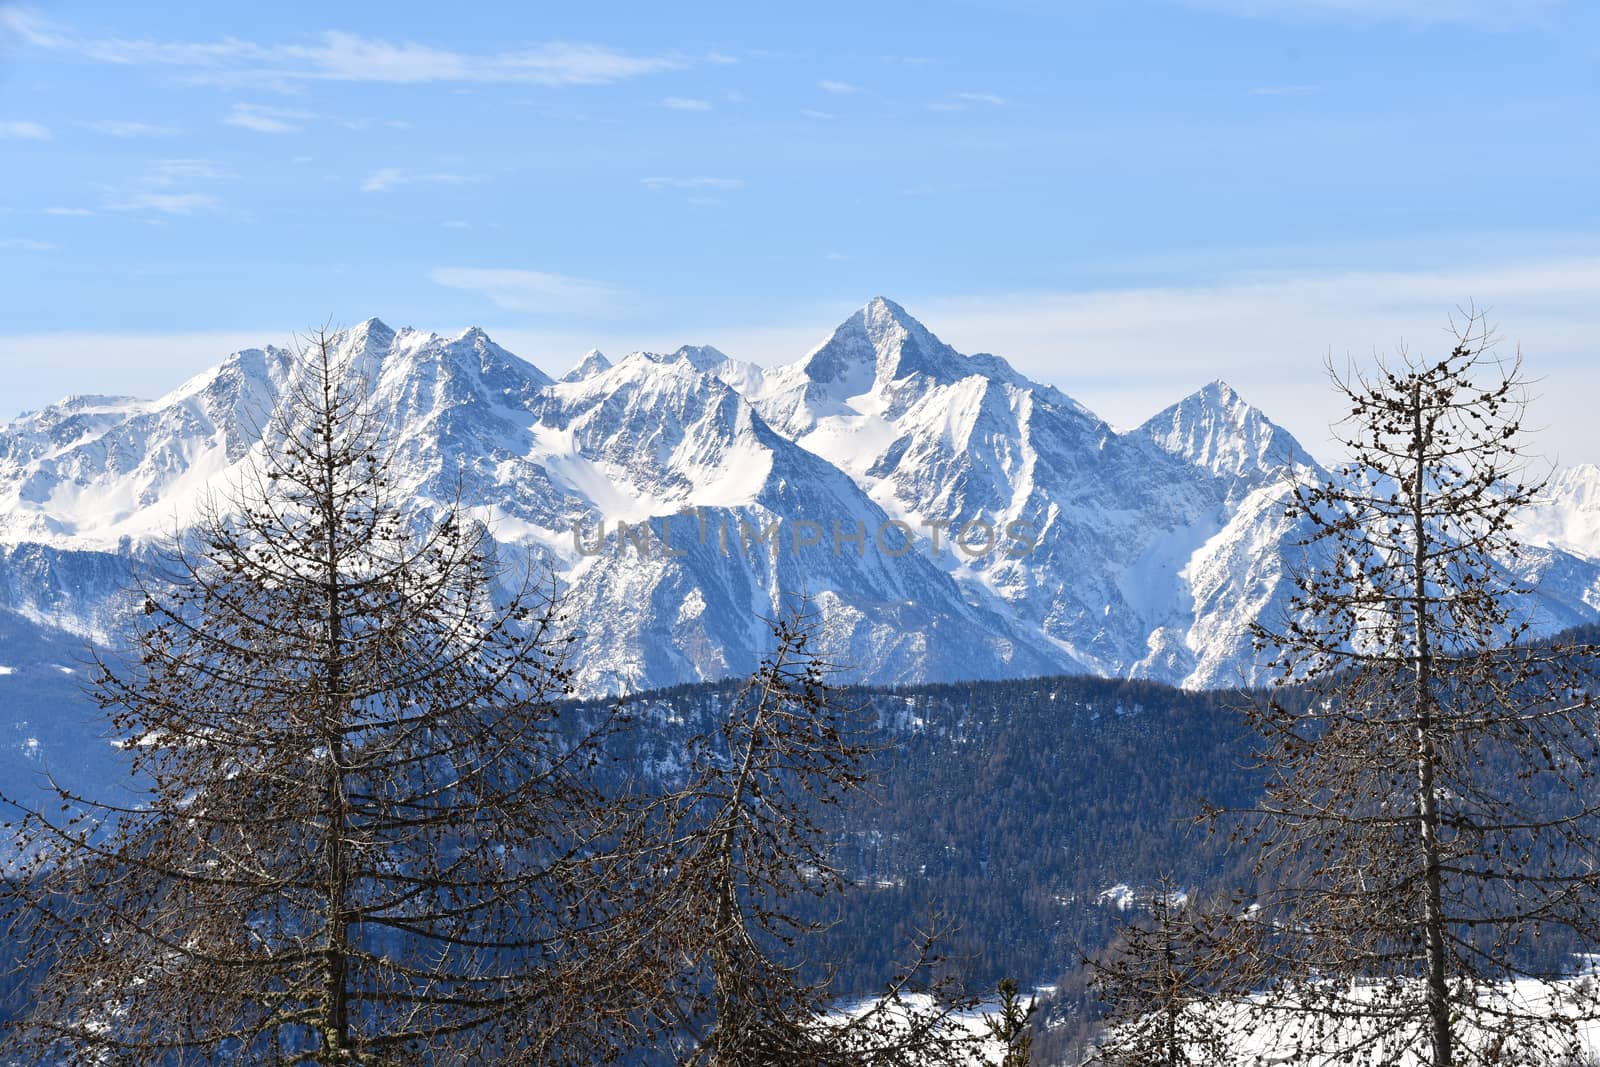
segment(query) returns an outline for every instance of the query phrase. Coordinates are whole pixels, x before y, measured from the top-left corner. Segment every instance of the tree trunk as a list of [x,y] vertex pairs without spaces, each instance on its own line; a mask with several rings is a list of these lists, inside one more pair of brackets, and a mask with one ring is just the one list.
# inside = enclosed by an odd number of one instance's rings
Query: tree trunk
[[730,879],[721,886],[718,894],[715,918],[716,942],[713,948],[712,976],[714,985],[714,1006],[717,1022],[715,1033],[713,1064],[717,1067],[736,1067],[744,1028],[737,984],[737,964],[734,958],[735,950],[731,944],[736,918],[737,902]]
[[1442,901],[1438,800],[1434,776],[1437,757],[1432,700],[1431,658],[1426,557],[1429,548],[1424,516],[1425,456],[1429,428],[1424,425],[1420,382],[1412,390],[1413,441],[1415,464],[1412,489],[1413,549],[1413,608],[1414,630],[1412,711],[1416,724],[1419,842],[1424,871],[1425,892],[1423,917],[1427,979],[1426,1001],[1432,1041],[1432,1067],[1453,1067],[1453,1045],[1446,978],[1445,935]]
[[1178,1034],[1178,1017],[1181,1011],[1180,1000],[1181,995],[1176,977],[1176,962],[1174,950],[1172,925],[1165,909],[1171,905],[1167,902],[1161,902],[1163,910],[1161,925],[1165,971],[1167,1002],[1165,1017],[1165,1047],[1166,1067],[1177,1067],[1184,1062]]
[[334,439],[337,428],[332,405],[336,402],[324,356],[322,386],[326,400],[323,413],[322,519],[325,538],[325,615],[327,650],[323,666],[326,689],[322,725],[328,770],[324,812],[328,838],[324,920],[325,932],[322,1017],[323,1061],[326,1067],[342,1067],[355,1061],[351,1055],[347,961],[349,872],[346,844],[346,803],[344,793],[343,713],[341,648],[343,640],[339,580],[338,530],[341,516],[336,497]]

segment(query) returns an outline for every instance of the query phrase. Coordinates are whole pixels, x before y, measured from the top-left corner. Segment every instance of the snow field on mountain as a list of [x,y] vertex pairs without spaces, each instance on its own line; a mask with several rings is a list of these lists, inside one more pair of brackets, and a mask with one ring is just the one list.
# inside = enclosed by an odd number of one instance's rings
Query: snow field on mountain
[[[393,434],[396,490],[426,510],[460,499],[519,560],[524,550],[566,590],[575,627],[587,633],[577,676],[586,693],[630,689],[745,673],[757,663],[763,637],[758,620],[795,593],[814,596],[833,655],[861,680],[886,683],[1087,672],[1205,687],[1257,678],[1246,624],[1285,603],[1298,533],[1282,516],[1287,479],[1328,476],[1303,447],[1223,382],[1211,382],[1134,429],[1118,432],[1056,388],[1027,380],[997,356],[959,354],[890,300],[875,298],[797,361],[764,369],[703,345],[609,360],[592,350],[559,382],[472,328],[452,338],[368,321],[336,335],[334,345],[370,381],[372,401]],[[155,401],[78,396],[0,426],[0,606],[78,633],[102,634],[134,557],[190,521],[205,499],[229,497],[268,446],[260,431],[293,366],[288,351],[244,349]],[[1600,618],[1600,467],[1561,469],[1524,523],[1541,633]]]

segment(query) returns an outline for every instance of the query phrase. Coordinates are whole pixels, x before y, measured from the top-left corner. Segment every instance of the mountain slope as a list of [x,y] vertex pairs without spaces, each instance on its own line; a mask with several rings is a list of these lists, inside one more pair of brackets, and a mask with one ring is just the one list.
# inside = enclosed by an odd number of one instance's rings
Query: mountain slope
[[[1274,525],[1272,509],[1293,457],[1306,458],[1293,439],[1219,382],[1206,387],[1130,433],[1122,435],[1056,389],[1030,382],[996,356],[961,356],[889,300],[870,302],[804,359],[769,372],[756,401],[772,422],[794,433],[798,442],[853,474],[889,512],[930,534],[940,530],[982,540],[987,532],[1021,528],[1034,548],[1014,558],[992,553],[970,557],[958,547],[938,557],[975,598],[1000,601],[1006,612],[1103,674],[1205,684],[1248,675],[1249,643],[1236,611],[1243,605],[1264,607],[1282,598],[1284,529],[1252,538],[1262,523]],[[1251,519],[1236,527],[1241,507]]]
[[[472,329],[451,340],[370,321],[337,336],[334,345],[370,382],[373,402],[392,430],[393,477],[400,492],[424,511],[460,498],[511,547],[506,560],[556,575],[578,626],[591,634],[576,668],[586,691],[630,689],[749,671],[761,653],[762,619],[796,593],[814,596],[836,656],[863,677],[915,678],[1004,677],[1080,667],[1048,642],[967,600],[956,582],[917,553],[894,555],[867,549],[887,517],[849,477],[772,430],[741,395],[705,369],[739,368],[712,348],[684,349],[667,357],[636,353],[613,367],[589,358],[584,373],[560,384]],[[245,351],[151,404],[67,402],[0,431],[0,489],[13,491],[0,531],[0,604],[85,634],[105,634],[129,568],[120,555],[142,552],[209,498],[223,502],[268,442],[258,430],[291,369],[287,352]]]
[[[1291,436],[1224,383],[1214,382],[1122,434],[1056,388],[1030,381],[996,355],[961,355],[892,301],[875,298],[799,360],[764,370],[704,345],[628,356],[614,364],[594,350],[558,382],[473,329],[449,338],[367,320],[334,339],[366,379],[392,433],[395,482],[423,510],[460,498],[507,546],[506,561],[554,576],[587,639],[577,673],[587,692],[615,691],[746,673],[760,654],[760,621],[794,593],[814,596],[836,658],[879,683],[1008,677],[1077,670],[1202,687],[1256,678],[1246,623],[1282,609],[1301,534],[1283,516],[1290,480],[1328,476]],[[288,351],[245,349],[157,400],[78,396],[0,427],[0,608],[85,635],[111,629],[130,566],[210,499],[223,500],[270,443],[260,429],[293,370]],[[1528,563],[1542,632],[1600,616],[1600,472],[1575,466],[1552,480],[1549,502],[1527,515]]]

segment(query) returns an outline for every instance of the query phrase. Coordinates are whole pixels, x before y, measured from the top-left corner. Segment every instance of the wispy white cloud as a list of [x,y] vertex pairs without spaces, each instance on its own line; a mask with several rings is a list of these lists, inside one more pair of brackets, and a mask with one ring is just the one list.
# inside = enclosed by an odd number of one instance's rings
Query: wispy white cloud
[[1531,422],[1552,426],[1535,444],[1568,460],[1600,461],[1586,408],[1600,392],[1600,256],[1555,257],[1479,268],[1239,276],[1201,285],[937,298],[906,305],[945,339],[965,351],[984,350],[1002,353],[1024,372],[1057,385],[1117,425],[1135,425],[1206,381],[1222,376],[1315,452],[1323,449],[1329,423],[1340,415],[1321,375],[1321,359],[1393,349],[1402,340],[1423,355],[1447,343],[1446,314],[1466,301],[1487,302],[1508,348],[1520,343],[1533,374],[1544,378]]
[[847,82],[836,80],[824,79],[817,83],[819,88],[828,93],[840,95],[852,94],[860,91],[859,87]]
[[674,96],[664,98],[659,101],[659,105],[665,108],[682,111],[703,112],[712,110],[712,104],[708,101],[702,99],[678,97]]
[[900,188],[895,191],[897,196],[910,197],[922,197],[947,196],[972,192],[975,187],[972,183],[949,181],[930,181]]
[[232,37],[209,41],[85,37],[25,9],[0,8],[0,28],[27,46],[69,53],[94,62],[170,69],[197,83],[282,90],[309,82],[324,81],[405,84],[444,83],[510,83],[553,87],[604,84],[685,67],[688,61],[672,55],[635,55],[593,43],[553,41],[513,50],[475,54],[343,32],[323,32],[296,43],[262,43]]
[[82,127],[110,136],[123,138],[158,137],[174,136],[182,132],[178,127],[135,121],[107,120],[81,122]]
[[590,316],[603,316],[613,313],[623,302],[622,292],[608,285],[590,280],[553,273],[520,269],[443,267],[432,271],[429,278],[439,285],[478,293],[498,307],[509,311]]
[[[1593,398],[1600,394],[1600,255],[1551,255],[1487,267],[1230,276],[1205,284],[941,297],[889,292],[940,336],[963,351],[995,351],[1037,380],[1053,383],[1117,426],[1134,426],[1208,381],[1222,377],[1321,458],[1333,459],[1327,425],[1341,414],[1323,375],[1323,357],[1391,350],[1402,340],[1424,355],[1447,343],[1446,315],[1464,300],[1489,301],[1508,354],[1520,343],[1532,374],[1541,378],[1529,423],[1550,428],[1533,435],[1534,448],[1568,462],[1600,462],[1592,415]],[[588,325],[495,330],[497,341],[539,362],[558,352],[566,362],[587,349],[668,351],[687,341],[712,344],[739,358],[770,365],[794,360],[855,309],[848,300],[837,305],[791,307],[770,322],[682,321],[640,332],[615,319]]]
[[157,160],[149,164],[146,177],[147,182],[167,188],[184,181],[205,180],[211,181],[231,179],[237,176],[232,170],[225,166],[204,158],[174,158]]
[[67,217],[87,217],[95,214],[92,210],[80,207],[52,206],[44,209],[44,213],[48,215]]
[[464,185],[480,180],[472,176],[446,172],[422,173],[413,172],[400,168],[382,168],[369,175],[360,186],[362,192],[371,193],[386,192],[398,187],[408,185]]
[[997,94],[989,92],[968,92],[951,93],[949,99],[933,101],[925,105],[929,111],[951,113],[965,111],[972,105],[982,105],[988,107],[1004,107],[1007,102],[1005,98]]
[[1305,84],[1293,84],[1252,87],[1249,91],[1249,95],[1264,96],[1302,96],[1311,95],[1321,92],[1321,87],[1317,85]]
[[108,210],[134,212],[146,211],[169,215],[187,216],[202,212],[213,212],[221,209],[222,203],[221,198],[213,194],[192,192],[180,193],[170,193],[153,191],[132,191],[110,199],[106,205]]
[[37,122],[26,120],[0,120],[0,139],[12,139],[42,141],[51,139],[51,132],[47,127]]
[[675,178],[654,176],[641,179],[641,184],[651,188],[666,188],[700,190],[736,190],[744,187],[745,183],[743,179],[705,176]]
[[297,132],[302,129],[301,123],[318,117],[313,113],[305,110],[280,108],[247,103],[234,103],[231,113],[222,120],[226,124],[263,133],[282,134]]
[[52,251],[57,247],[55,244],[28,238],[2,238],[0,242],[0,248],[25,251],[40,252]]
[[819,120],[831,120],[836,117],[833,113],[809,108],[802,108],[799,113],[804,117]]
[[1501,30],[1546,24],[1566,0],[1176,0],[1186,6],[1244,17],[1294,21],[1311,20],[1335,20],[1359,23],[1404,22],[1418,25],[1461,24],[1482,29]]
[[261,133],[274,135],[300,132],[309,123],[330,123],[352,130],[370,129],[377,126],[393,129],[410,129],[411,123],[401,120],[383,120],[367,117],[349,118],[298,108],[289,108],[238,101],[221,121],[225,124]]
[[216,193],[196,189],[197,185],[231,179],[237,176],[229,168],[205,158],[171,158],[151,161],[140,174],[119,185],[106,188],[105,209],[122,212],[142,212],[173,216],[183,216],[219,211],[224,203]]

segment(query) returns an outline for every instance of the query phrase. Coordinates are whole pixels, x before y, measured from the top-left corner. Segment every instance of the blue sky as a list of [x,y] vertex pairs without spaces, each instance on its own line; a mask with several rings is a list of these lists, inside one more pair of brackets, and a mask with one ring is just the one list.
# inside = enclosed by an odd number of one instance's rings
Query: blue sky
[[292,328],[370,317],[450,333],[473,323],[556,374],[592,344],[611,351],[702,342],[763,363],[794,358],[872,294],[893,296],[959,348],[995,350],[1122,424],[1135,421],[1211,378],[1224,377],[1315,446],[1325,437],[1322,355],[1439,344],[1446,313],[1463,300],[1485,303],[1547,381],[1538,420],[1562,459],[1600,460],[1587,412],[1600,380],[1600,4],[1554,0],[1232,0],[914,4],[260,5],[0,4],[0,366],[0,418],[72,391],[160,392],[240,344],[279,340]]

